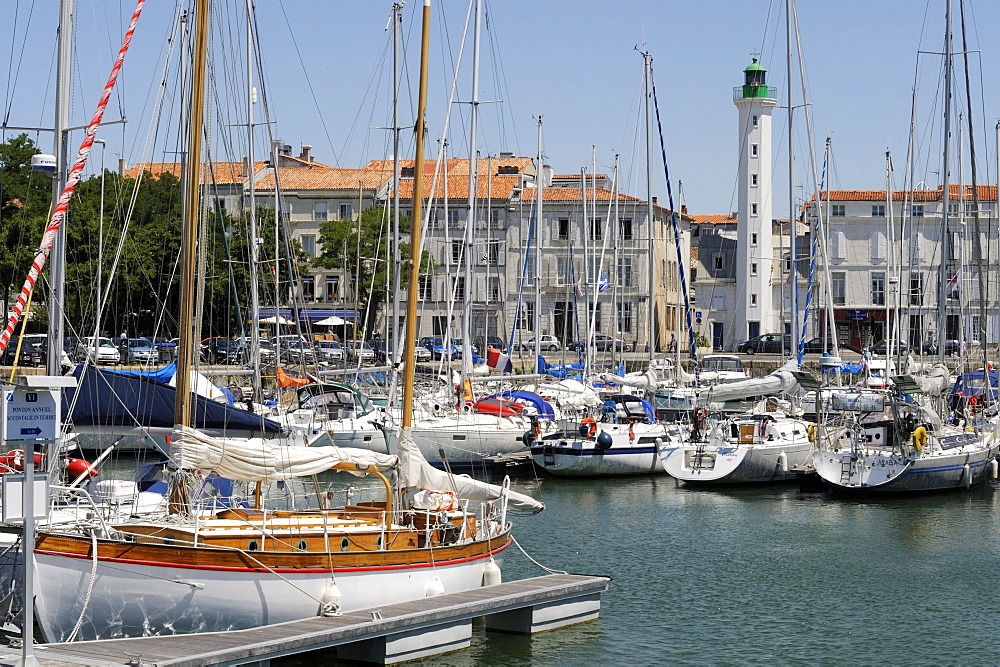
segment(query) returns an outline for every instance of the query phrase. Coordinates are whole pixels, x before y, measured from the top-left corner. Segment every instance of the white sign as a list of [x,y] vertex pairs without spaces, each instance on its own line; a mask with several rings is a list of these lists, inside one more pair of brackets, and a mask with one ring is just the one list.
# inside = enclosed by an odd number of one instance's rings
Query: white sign
[[[24,503],[25,475],[21,473],[7,473],[0,478],[0,518],[5,523],[23,523],[25,518]],[[32,503],[34,507],[34,519],[43,519],[47,517],[49,497],[47,474],[43,471],[36,471],[33,477],[33,487]]]
[[0,417],[0,441],[7,442],[30,440],[55,440],[59,429],[61,404],[59,391],[40,389],[19,388],[4,391]]
[[873,394],[866,395],[858,394],[833,394],[832,399],[831,406],[833,410],[860,412],[880,412],[884,410],[885,398],[883,395]]

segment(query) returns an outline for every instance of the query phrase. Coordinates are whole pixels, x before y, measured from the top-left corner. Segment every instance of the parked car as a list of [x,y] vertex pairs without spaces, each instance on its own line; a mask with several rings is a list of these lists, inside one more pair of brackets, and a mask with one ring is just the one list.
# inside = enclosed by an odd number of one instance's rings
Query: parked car
[[203,357],[208,363],[220,365],[227,365],[243,363],[246,357],[243,349],[238,340],[231,339],[223,337],[204,338],[201,342],[201,353]]
[[[945,340],[944,349],[945,356],[964,356],[968,351],[965,342],[953,339]],[[938,346],[936,342],[928,341],[922,346],[921,351],[923,355],[938,355]]]
[[884,339],[868,349],[874,354],[881,355],[887,355],[887,349],[891,347],[890,353],[893,354],[899,353],[900,354],[907,354],[910,350],[909,344],[905,341],[898,341],[897,343],[890,345],[887,340]]
[[12,366],[17,358],[17,365],[25,367],[39,367],[43,362],[42,354],[34,345],[26,341],[21,343],[20,353],[18,353],[19,337],[12,337],[9,341],[0,363],[5,366]]
[[[558,351],[562,349],[559,339],[552,335],[540,335],[540,346],[541,350],[553,352]],[[536,349],[536,339],[534,336],[521,341],[519,350],[532,351]],[[502,350],[504,348],[497,348]]]
[[[486,360],[481,357],[478,350],[475,345],[471,346],[472,363],[477,364],[484,364]],[[463,339],[459,337],[455,337],[451,339],[452,346],[459,350],[461,354],[464,344]]]
[[317,358],[316,353],[309,343],[299,340],[282,341],[279,348],[282,362],[292,364],[299,364],[304,363],[308,365],[317,363]]
[[152,337],[152,341],[158,353],[160,363],[169,363],[177,358],[177,339],[169,339],[166,337]]
[[[23,336],[25,345],[29,343],[39,352],[42,365],[46,364],[48,359],[48,334],[27,334]],[[63,351],[61,356],[60,365],[65,369],[70,368],[73,364],[73,360],[78,342],[76,339],[69,337],[64,337],[63,342]]]
[[350,340],[345,342],[346,353],[349,360],[356,364],[370,363],[374,362],[376,357],[375,352],[372,348],[366,341],[356,340]]
[[[601,334],[596,334],[593,338],[594,349],[598,351],[609,351],[613,349],[616,351],[630,352],[633,348],[623,339],[616,339],[609,335]],[[577,350],[585,349],[587,344],[586,341],[577,341],[570,345],[570,349]]]
[[[832,339],[827,339],[825,345],[823,337],[817,337],[804,342],[804,353],[819,353],[828,352],[833,349],[833,344]],[[858,353],[862,351],[855,346],[847,343],[837,342],[838,349],[842,351],[846,350]]]
[[110,364],[115,365],[120,363],[120,353],[112,340],[106,337],[85,337],[81,339],[80,344],[77,349],[82,361],[83,360],[91,361],[97,364]]
[[[383,339],[376,339],[369,342],[375,354],[375,363],[382,365],[387,365],[392,363],[393,351],[394,347],[391,341],[387,341]],[[414,358],[417,363],[429,361],[432,359],[432,354],[429,349],[420,345],[414,345]]]
[[479,335],[474,340],[474,344],[479,354],[485,354],[488,349],[492,348],[507,352],[506,342],[498,336],[485,336]]
[[344,361],[345,357],[344,349],[338,341],[332,340],[318,340],[313,343],[313,347],[320,362],[335,363],[340,363]]
[[461,352],[451,344],[446,343],[442,336],[426,336],[421,338],[419,342],[420,346],[427,348],[430,352],[433,360],[440,360],[444,357],[452,360],[461,358]]
[[759,335],[739,344],[736,351],[744,354],[765,353],[790,354],[792,350],[791,336],[775,333]]
[[119,340],[118,349],[122,363],[131,364],[143,364],[147,365],[157,363],[159,357],[159,353],[154,344],[146,338],[127,338],[129,339]]

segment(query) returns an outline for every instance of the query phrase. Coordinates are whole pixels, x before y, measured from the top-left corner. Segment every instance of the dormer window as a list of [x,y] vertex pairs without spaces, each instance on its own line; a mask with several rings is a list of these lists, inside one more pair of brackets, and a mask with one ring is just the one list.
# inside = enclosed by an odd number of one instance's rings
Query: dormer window
[[400,175],[403,178],[415,178],[415,167],[402,167]]

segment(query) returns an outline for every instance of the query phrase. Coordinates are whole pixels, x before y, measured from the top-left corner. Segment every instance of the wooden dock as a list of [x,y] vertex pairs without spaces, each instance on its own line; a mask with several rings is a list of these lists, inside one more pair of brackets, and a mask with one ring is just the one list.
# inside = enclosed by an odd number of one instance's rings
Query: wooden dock
[[[271,659],[337,647],[338,659],[388,665],[470,647],[473,619],[485,617],[487,630],[528,634],[598,619],[601,593],[608,589],[610,578],[584,575],[553,574],[371,609],[354,611],[332,618],[317,617],[237,631],[36,645],[35,655],[41,665],[118,665],[179,666],[268,664]],[[20,658],[20,653],[8,648],[0,652],[0,663],[11,663]]]

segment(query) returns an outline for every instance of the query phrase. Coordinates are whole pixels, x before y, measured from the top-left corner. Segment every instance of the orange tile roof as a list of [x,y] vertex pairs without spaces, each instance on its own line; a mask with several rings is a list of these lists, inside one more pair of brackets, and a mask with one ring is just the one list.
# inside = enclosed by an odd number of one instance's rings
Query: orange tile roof
[[731,214],[717,215],[702,215],[692,214],[692,223],[697,224],[737,224],[737,218]]
[[[204,164],[202,165],[203,175],[202,180],[205,181],[211,178],[214,172],[215,184],[227,184],[242,183],[247,177],[244,171],[244,165],[242,161],[229,161],[212,163],[212,171],[208,170]],[[161,173],[168,173],[180,179],[181,163],[173,162],[171,163],[139,163],[135,165],[126,172],[126,176],[135,179],[144,171],[149,171],[153,178],[158,178]],[[267,165],[265,161],[254,161],[254,168],[255,174]]]
[[[520,184],[520,177],[516,175],[507,175],[503,176],[494,176],[488,179],[482,176],[477,179],[477,199],[509,200],[512,196],[516,187]],[[468,183],[467,175],[463,178],[449,178],[448,189],[448,200],[468,200]],[[412,199],[414,181],[410,179],[402,179],[400,183],[400,198],[406,200]],[[437,199],[444,198],[444,180],[440,177],[432,195]],[[423,197],[431,197],[431,179],[425,179],[423,186]]]
[[[555,201],[576,202],[581,201],[581,190],[576,188],[544,188],[543,202]],[[587,187],[586,194],[588,201],[593,201],[596,192],[596,201],[613,201],[614,193],[608,189]],[[526,188],[520,193],[523,201],[535,201],[537,189],[533,188]],[[641,202],[645,200],[619,192],[618,201]]]
[[[278,169],[281,189],[287,192],[299,190],[358,190],[359,186],[365,189],[376,189],[384,185],[386,181],[385,176],[378,172],[367,172],[361,169],[342,169],[326,167],[315,168],[304,168],[291,167]],[[270,171],[255,184],[258,190],[273,190],[275,182],[274,172]]]
[[[821,201],[862,201],[885,202],[886,198],[886,190],[834,190],[820,192]],[[912,190],[912,201],[919,202],[928,202],[941,201],[943,197],[943,188],[929,190]],[[970,200],[974,199],[971,185],[955,184],[949,184],[949,199],[958,199],[961,194],[962,199]],[[982,201],[996,201],[998,188],[994,185],[978,185],[978,198]],[[911,198],[908,191],[895,189],[892,193],[892,201],[905,201]],[[812,201],[817,200],[814,193]]]
[[[478,173],[485,175],[491,173],[496,176],[499,167],[517,167],[519,173],[534,173],[534,166],[532,158],[524,157],[495,157],[491,158],[480,158],[478,161]],[[454,162],[458,162],[450,168],[450,173],[457,174],[463,173],[468,174],[469,170],[469,160],[455,160]]]
[[[551,176],[554,179],[562,179],[566,180],[575,179],[579,180],[581,174],[577,173],[575,174],[559,174]],[[607,174],[596,174],[597,179],[606,179],[608,178]],[[588,180],[595,177],[594,175],[589,174],[585,175]]]
[[312,167],[327,168],[331,169],[336,168],[316,161],[308,161],[299,157],[288,155],[280,155],[281,160],[297,162],[305,166]]

